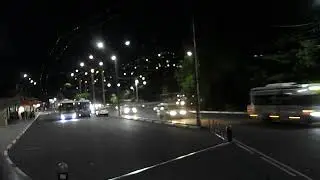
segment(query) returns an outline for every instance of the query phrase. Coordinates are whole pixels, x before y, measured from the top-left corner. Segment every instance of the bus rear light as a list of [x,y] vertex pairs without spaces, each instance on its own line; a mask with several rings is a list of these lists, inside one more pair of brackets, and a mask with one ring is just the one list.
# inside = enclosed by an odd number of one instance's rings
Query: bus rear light
[[279,118],[279,116],[277,115],[269,115],[270,118]]

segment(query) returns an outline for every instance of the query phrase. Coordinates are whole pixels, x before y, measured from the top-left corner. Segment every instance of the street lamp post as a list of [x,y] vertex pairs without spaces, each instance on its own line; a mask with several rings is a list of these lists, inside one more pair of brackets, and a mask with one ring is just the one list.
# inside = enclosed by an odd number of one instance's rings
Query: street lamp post
[[102,91],[102,96],[103,104],[107,103],[106,102],[105,96],[104,81],[104,73],[103,66],[103,62],[101,62],[103,61],[99,62],[99,66],[101,67],[101,77]]
[[82,82],[81,84],[82,81],[79,77],[79,92],[82,93]]
[[92,91],[92,95],[93,103],[95,103],[96,102],[95,95],[94,80],[94,69],[91,69],[91,79]]
[[138,88],[139,80],[136,79],[135,82],[135,88],[136,92],[135,90],[136,94],[136,102],[140,101],[139,100],[138,93]]
[[[118,84],[119,79],[118,72],[117,57],[114,55],[112,55],[111,58],[112,61],[114,61],[115,69],[115,74],[116,84]],[[119,90],[119,86],[116,87],[117,104],[118,108],[117,107],[118,111],[118,116],[121,116],[120,107],[120,101]]]
[[[198,126],[201,126],[200,113],[200,96],[199,79],[199,64],[197,54],[196,38],[195,25],[194,16],[192,22],[193,36],[194,56],[195,74],[196,93],[196,121]],[[192,53],[191,54],[192,56]]]

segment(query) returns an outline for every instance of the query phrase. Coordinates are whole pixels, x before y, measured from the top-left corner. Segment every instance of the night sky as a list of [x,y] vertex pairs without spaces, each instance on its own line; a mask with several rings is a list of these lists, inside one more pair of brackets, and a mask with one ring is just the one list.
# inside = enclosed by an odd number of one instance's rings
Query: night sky
[[[103,39],[108,42],[110,49],[121,51],[119,47],[125,39],[130,39],[134,44],[135,50],[139,51],[143,47],[148,47],[145,53],[152,53],[158,50],[169,49],[173,51],[180,51],[192,44],[191,23],[192,14],[195,15],[200,56],[204,54],[220,52],[231,54],[235,52],[245,55],[257,51],[262,51],[271,40],[279,35],[279,28],[275,25],[284,25],[306,23],[314,19],[313,1],[299,0],[289,0],[247,1],[214,1],[210,2],[198,1],[138,1],[132,2],[122,0],[114,1],[59,1],[51,1],[45,2],[20,0],[1,6],[0,34],[1,82],[1,89],[5,90],[13,86],[19,80],[20,72],[30,72],[36,80],[40,78],[42,64],[46,65],[51,73],[61,74],[73,68],[68,68],[83,58],[93,51],[93,42],[98,39]],[[66,51],[61,50],[68,45]],[[55,45],[59,37],[59,44]]]

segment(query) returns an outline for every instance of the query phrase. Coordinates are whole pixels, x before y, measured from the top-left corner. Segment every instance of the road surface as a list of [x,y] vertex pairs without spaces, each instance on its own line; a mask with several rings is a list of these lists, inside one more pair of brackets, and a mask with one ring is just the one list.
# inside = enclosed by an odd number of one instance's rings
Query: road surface
[[62,123],[55,120],[55,116],[45,115],[39,118],[13,147],[9,152],[9,156],[18,167],[33,179],[38,180],[51,180],[56,179],[55,169],[58,162],[63,161],[69,165],[69,179],[76,180],[121,178],[126,179],[215,179],[282,179],[305,179],[300,176],[290,174],[265,161],[259,156],[252,154],[233,143],[227,143],[205,130],[176,128],[164,125],[129,120],[113,117],[93,117]]

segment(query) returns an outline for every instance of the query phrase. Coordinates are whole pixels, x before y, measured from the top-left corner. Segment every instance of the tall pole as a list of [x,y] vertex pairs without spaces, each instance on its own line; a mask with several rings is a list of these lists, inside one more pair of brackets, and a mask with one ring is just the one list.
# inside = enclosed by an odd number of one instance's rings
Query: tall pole
[[138,83],[135,82],[135,86],[136,98],[136,102],[140,101],[139,100],[138,91]]
[[196,38],[195,25],[194,16],[192,20],[193,37],[194,55],[195,74],[196,92],[196,122],[198,126],[201,126],[200,113],[200,97],[199,80],[199,64],[197,54]]
[[91,89],[92,91],[93,103],[96,103],[95,94],[94,81],[94,72],[91,72],[91,82],[92,88]]
[[118,80],[119,82],[118,69],[117,60],[115,60],[115,69],[116,83],[116,89],[117,103],[118,109],[117,107],[118,112],[118,116],[121,116],[120,107],[120,100],[119,91],[118,82],[119,84]]
[[103,105],[105,105],[106,101],[105,96],[104,81],[104,71],[102,67],[101,70],[101,79],[102,89],[102,93]]
[[79,81],[79,93],[82,93],[82,82],[81,84],[82,80],[80,78]]

